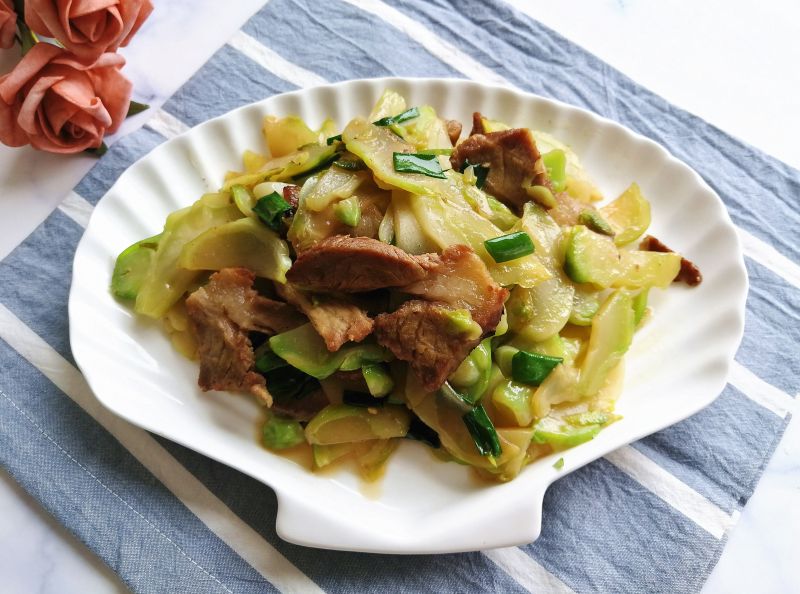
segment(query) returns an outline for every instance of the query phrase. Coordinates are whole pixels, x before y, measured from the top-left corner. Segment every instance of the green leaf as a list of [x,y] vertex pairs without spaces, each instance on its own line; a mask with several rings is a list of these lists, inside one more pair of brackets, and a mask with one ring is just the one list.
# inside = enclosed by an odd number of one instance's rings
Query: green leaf
[[90,148],[83,151],[94,156],[99,157],[103,156],[108,150],[108,146],[102,141],[100,146],[96,148]]
[[393,162],[395,171],[405,173],[416,173],[425,175],[432,178],[446,179],[437,155],[433,155],[393,152]]
[[130,117],[137,114],[149,109],[150,105],[131,100],[129,106],[128,111],[125,117]]

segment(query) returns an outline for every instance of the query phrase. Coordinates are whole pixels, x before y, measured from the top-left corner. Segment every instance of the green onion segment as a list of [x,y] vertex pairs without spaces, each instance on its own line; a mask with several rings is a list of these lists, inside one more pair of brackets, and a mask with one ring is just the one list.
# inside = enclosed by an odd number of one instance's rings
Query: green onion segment
[[524,231],[515,232],[484,241],[485,248],[496,262],[500,263],[516,259],[533,253],[535,248],[530,236]]

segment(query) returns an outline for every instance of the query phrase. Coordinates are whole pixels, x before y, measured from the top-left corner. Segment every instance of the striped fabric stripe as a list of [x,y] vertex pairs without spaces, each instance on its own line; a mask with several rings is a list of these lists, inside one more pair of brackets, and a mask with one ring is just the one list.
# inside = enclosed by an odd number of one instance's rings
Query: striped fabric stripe
[[[800,340],[791,330],[797,312],[766,297],[769,291],[799,302],[797,249],[775,231],[796,226],[797,218],[779,198],[800,187],[800,176],[664,103],[549,31],[498,3],[491,8],[496,19],[486,20],[487,6],[475,0],[461,2],[457,12],[444,0],[422,3],[404,0],[389,5],[376,0],[333,0],[319,5],[302,0],[273,0],[250,20],[141,130],[119,141],[38,230],[0,264],[0,337],[104,426],[166,489],[157,506],[153,500],[141,518],[165,517],[163,525],[152,523],[173,545],[161,538],[201,579],[196,591],[251,591],[270,582],[282,591],[359,592],[368,579],[372,589],[415,592],[452,591],[526,591],[695,590],[702,584],[742,502],[748,498],[794,406],[800,371],[781,351],[791,354]],[[714,180],[740,230],[753,282],[746,335],[729,387],[718,402],[696,416],[615,453],[558,481],[546,495],[542,538],[531,546],[440,557],[371,557],[304,549],[280,541],[274,531],[275,500],[269,489],[231,469],[125,424],[100,408],[72,364],[68,345],[65,307],[70,257],[93,206],[127,166],[153,147],[204,120],[269,94],[343,78],[393,74],[458,75],[550,94],[613,117],[659,140],[707,175],[726,168],[712,140],[675,143],[674,129],[705,130],[704,138],[726,143],[729,156],[747,154],[754,166],[770,166],[779,180],[769,193],[775,207],[755,219],[725,179]],[[159,587],[146,570],[124,557],[115,568],[137,590],[177,590],[183,582],[178,564]],[[193,539],[185,539],[163,512],[182,504],[200,521]],[[6,386],[0,404],[53,435],[47,415],[37,421]],[[655,127],[619,101],[656,106],[670,121],[670,129]],[[18,392],[34,381],[32,372],[16,370],[2,375]],[[752,345],[766,335],[776,342],[768,360]],[[331,40],[338,49],[335,53],[307,42],[307,38]],[[749,177],[742,182],[753,195],[766,194],[759,182]],[[87,531],[85,540],[103,555],[111,553]],[[34,489],[35,478],[16,465],[13,469]],[[560,75],[559,67],[568,65],[578,84]],[[135,493],[121,481],[111,493]],[[52,407],[58,391],[42,389]],[[29,270],[32,261],[45,265],[41,273]],[[548,77],[524,77],[525,72],[548,72]],[[141,510],[148,496],[130,507]],[[716,465],[698,451],[713,453]],[[299,13],[304,35],[296,33]],[[24,404],[36,406],[35,393]],[[24,287],[13,283],[24,275]],[[11,360],[0,356],[0,368]]]
[[0,303],[0,337],[39,370],[52,382],[114,436],[117,440],[214,533],[225,542],[264,577],[284,592],[295,594],[320,593],[321,589],[304,575],[249,526],[232,513],[224,504],[166,451],[145,431],[131,425],[103,408],[94,396],[79,371],[16,317],[10,310]]

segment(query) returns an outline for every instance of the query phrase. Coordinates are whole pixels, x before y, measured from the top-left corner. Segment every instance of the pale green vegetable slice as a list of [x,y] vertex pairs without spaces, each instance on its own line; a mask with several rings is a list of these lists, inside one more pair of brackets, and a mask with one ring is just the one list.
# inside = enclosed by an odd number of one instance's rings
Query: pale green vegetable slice
[[365,364],[388,361],[391,355],[382,347],[365,342],[346,345],[335,352],[328,351],[324,341],[314,329],[311,324],[306,324],[292,330],[273,336],[269,339],[270,350],[294,367],[318,379],[326,378],[339,369],[346,370],[360,369]]
[[400,444],[400,439],[396,438],[386,439],[377,439],[373,441],[369,441],[359,442],[356,447],[356,461],[358,465],[361,476],[368,481],[372,481],[377,479],[382,475],[388,461],[391,456]]
[[615,367],[631,345],[634,331],[634,313],[631,294],[623,290],[617,290],[608,297],[592,321],[592,328],[586,355],[581,366],[578,392],[582,395],[591,395],[597,393],[603,386],[609,372]]
[[640,251],[633,251],[621,250],[620,255],[620,272],[610,286],[631,288],[650,287],[666,288],[671,284],[679,272],[681,264],[681,254]]
[[309,210],[318,212],[323,210],[338,199],[350,197],[367,177],[367,173],[362,171],[350,171],[335,167],[331,167],[322,173],[317,182],[305,196],[304,206]]
[[306,440],[311,444],[324,445],[401,437],[407,434],[410,423],[410,415],[404,406],[388,405],[373,410],[342,404],[331,404],[318,413],[308,424],[305,429]]
[[140,314],[155,318],[161,317],[177,302],[198,276],[198,271],[184,269],[177,265],[184,246],[206,230],[232,221],[242,216],[240,211],[232,204],[212,208],[202,198],[191,206],[171,213],[168,217],[153,260],[136,296],[135,311]]
[[285,274],[292,265],[287,244],[274,232],[261,223],[251,218],[243,218],[208,230],[186,244],[180,254],[179,265],[189,270],[218,270],[229,267],[242,267],[250,269],[258,276],[285,283]]
[[524,327],[535,340],[544,340],[558,333],[568,321],[572,310],[575,289],[559,265],[558,246],[561,230],[557,223],[540,206],[530,203],[525,205],[518,228],[527,232],[535,245],[535,253],[552,277],[529,288],[515,287],[506,305],[509,323],[512,330],[519,331]]
[[355,443],[351,442],[332,444],[328,445],[316,444],[312,445],[312,450],[313,464],[315,469],[323,468],[338,460],[343,458],[355,450]]
[[160,236],[160,234],[137,242],[128,247],[117,257],[112,276],[111,287],[112,293],[119,298],[128,299],[135,299],[143,282],[147,275],[154,259]]
[[296,116],[289,116],[281,118],[269,115],[264,118],[262,127],[265,138],[272,157],[281,157],[292,153],[306,145],[319,142],[318,133],[313,132],[302,119]]
[[562,364],[557,366],[547,377],[537,389],[532,399],[532,410],[535,418],[542,419],[549,414],[552,406],[568,402],[580,400],[581,396],[578,391],[578,372],[574,367]]
[[386,128],[373,125],[366,121],[357,118],[351,121],[344,130],[342,134],[343,140],[346,144],[347,150],[361,158],[372,171],[375,177],[383,183],[393,187],[417,194],[434,194],[441,191],[442,186],[446,184],[446,180],[432,178],[422,174],[414,173],[403,173],[395,171],[393,157],[394,153],[411,153],[415,151],[414,147]]
[[495,281],[504,286],[516,285],[530,287],[552,276],[535,254],[528,255],[508,262],[497,263],[486,250],[483,241],[503,235],[503,231],[488,220],[477,213],[462,200],[461,204],[439,198],[418,194],[410,199],[418,223],[429,239],[433,241],[442,249],[454,244],[465,244],[471,247],[484,262]]
[[419,116],[402,125],[405,132],[404,139],[415,147],[416,150],[425,150],[451,148],[452,145],[444,123],[437,115],[434,109],[431,106],[425,105],[418,108]]
[[611,226],[615,233],[614,240],[615,244],[619,246],[628,244],[639,238],[649,227],[651,220],[650,204],[643,196],[639,187],[636,183],[632,183],[618,198],[600,209],[603,217]]
[[497,422],[504,426],[515,426],[525,427],[530,425],[534,419],[532,400],[536,388],[510,380],[505,380],[494,388],[491,397],[497,416]]
[[406,110],[406,99],[398,93],[390,89],[386,89],[376,103],[368,117],[368,121],[372,122],[386,117],[398,115]]
[[610,287],[620,274],[619,252],[611,239],[593,232],[581,225],[577,225],[571,229],[567,239],[565,254],[564,269],[567,275],[576,283],[590,283],[600,288]]
[[600,295],[598,291],[592,290],[579,286],[575,288],[571,314],[570,312],[569,323],[581,326],[586,326],[590,325],[592,319],[599,309],[600,305]]
[[415,198],[406,192],[398,190],[392,192],[392,203],[393,224],[392,222],[394,245],[411,254],[417,255],[437,251],[437,244],[431,240],[419,223],[412,205]]

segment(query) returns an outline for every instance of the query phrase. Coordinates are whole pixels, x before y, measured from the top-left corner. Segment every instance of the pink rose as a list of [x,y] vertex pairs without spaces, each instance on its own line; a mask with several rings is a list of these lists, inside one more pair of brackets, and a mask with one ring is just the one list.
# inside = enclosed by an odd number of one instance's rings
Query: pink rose
[[58,153],[75,153],[86,149],[99,147],[105,134],[114,132],[125,118],[129,107],[132,84],[118,71],[126,62],[121,55],[109,53],[102,54],[92,65],[83,63],[65,49],[46,43],[36,43],[11,72],[0,77],[0,142],[10,146],[31,145],[38,149]]
[[25,21],[34,32],[42,36],[56,38],[69,50],[82,60],[95,60],[106,51],[112,52],[121,46],[125,46],[153,10],[152,0],[25,0]]
[[16,24],[17,16],[13,7],[12,0],[0,0],[0,49],[7,49],[12,47],[14,43],[14,38],[16,31]]

